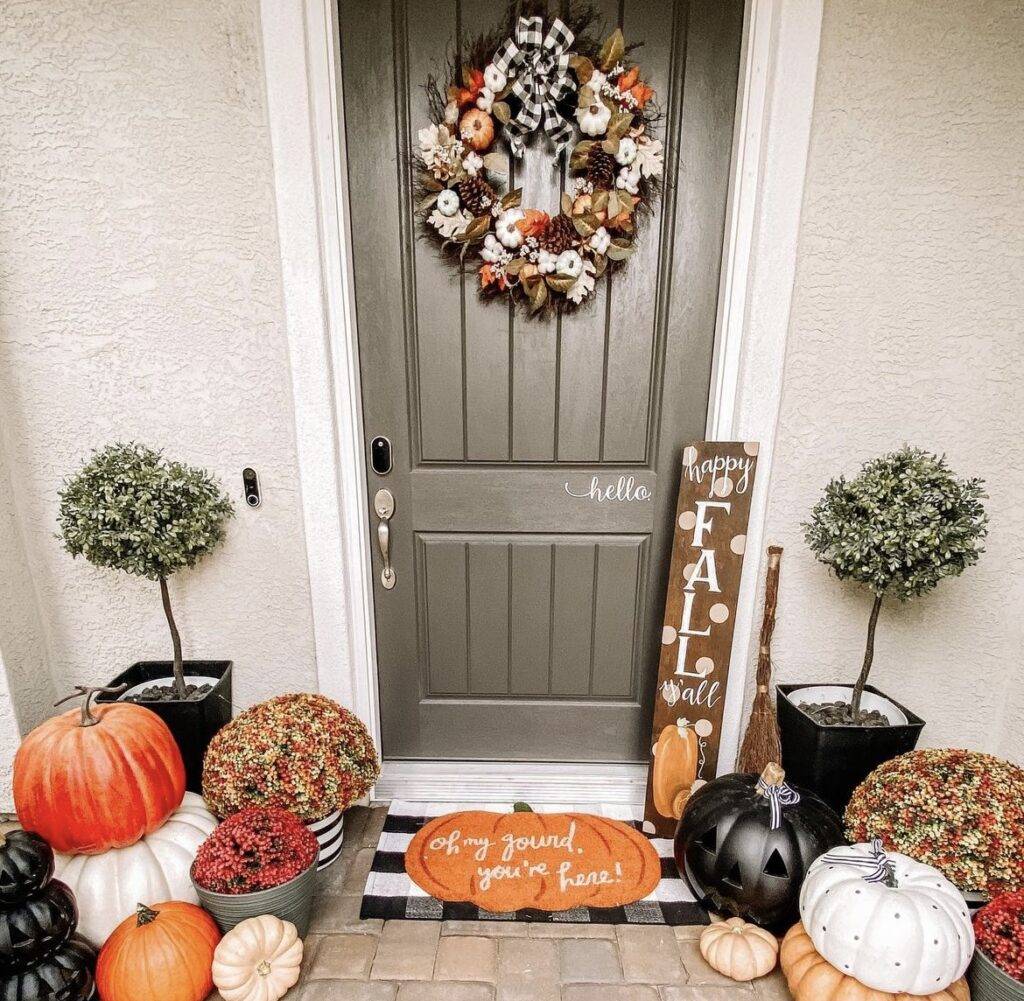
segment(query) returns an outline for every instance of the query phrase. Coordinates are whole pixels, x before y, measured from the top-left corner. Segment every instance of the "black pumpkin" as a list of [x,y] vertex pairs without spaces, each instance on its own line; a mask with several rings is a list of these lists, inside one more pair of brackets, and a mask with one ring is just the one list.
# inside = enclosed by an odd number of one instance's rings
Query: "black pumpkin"
[[75,935],[54,952],[29,969],[17,972],[0,973],[0,1001],[86,1001],[93,996],[96,951],[83,939]]
[[71,890],[60,881],[52,880],[42,889],[19,904],[0,910],[0,969],[9,970],[22,969],[57,949],[75,932],[78,919],[77,907]]
[[[844,842],[841,821],[835,812],[814,794],[783,784],[781,768],[768,766],[761,789],[758,775],[733,773],[715,779],[698,789],[690,798],[676,833],[674,844],[675,861],[696,892],[717,911],[740,917],[773,929],[797,921],[799,893],[807,869],[820,854]],[[772,802],[766,792],[772,787],[783,790],[782,805],[776,808],[774,830]],[[785,805],[795,794],[800,800]]]
[[19,829],[0,836],[0,907],[7,907],[19,903],[43,887],[52,877],[54,869],[54,854],[47,842],[37,834]]

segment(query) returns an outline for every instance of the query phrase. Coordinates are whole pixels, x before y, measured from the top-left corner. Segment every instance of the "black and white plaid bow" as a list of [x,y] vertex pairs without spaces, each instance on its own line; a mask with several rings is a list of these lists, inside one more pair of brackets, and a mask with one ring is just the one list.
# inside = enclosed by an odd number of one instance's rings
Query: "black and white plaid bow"
[[557,104],[575,90],[575,84],[568,72],[572,54],[569,50],[575,35],[560,19],[555,18],[545,37],[542,33],[544,24],[540,17],[520,17],[512,37],[506,40],[493,59],[494,66],[513,80],[512,93],[521,103],[521,110],[508,124],[505,131],[513,154],[518,157],[522,155],[525,136],[532,132],[543,122],[544,131],[555,144],[556,154],[561,152],[572,138],[573,128],[558,111]]
[[870,883],[885,883],[891,885],[894,879],[894,865],[884,850],[880,839],[873,839],[870,845],[870,855],[853,855],[845,853],[826,853],[820,861],[830,864],[847,866],[869,870],[862,875],[863,880]]
[[769,800],[770,810],[770,830],[776,830],[781,827],[783,807],[795,805],[800,802],[800,796],[798,792],[784,782],[779,785],[768,785],[762,777],[757,780],[757,790]]

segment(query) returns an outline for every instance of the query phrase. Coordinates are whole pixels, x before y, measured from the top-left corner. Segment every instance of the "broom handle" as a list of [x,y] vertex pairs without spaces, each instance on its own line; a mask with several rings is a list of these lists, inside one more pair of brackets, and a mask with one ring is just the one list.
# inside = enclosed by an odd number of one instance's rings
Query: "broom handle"
[[771,642],[775,626],[782,547],[770,546],[767,551],[768,559],[765,594],[764,613],[760,634],[756,679],[759,691],[767,692],[771,669]]

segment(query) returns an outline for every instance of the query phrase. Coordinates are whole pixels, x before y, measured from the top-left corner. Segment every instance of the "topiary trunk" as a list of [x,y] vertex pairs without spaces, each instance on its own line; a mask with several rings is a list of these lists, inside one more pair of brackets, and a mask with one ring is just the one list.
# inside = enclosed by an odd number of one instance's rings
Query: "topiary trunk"
[[180,637],[172,612],[166,578],[162,577],[159,580],[163,608],[171,634],[173,647],[173,670],[174,688],[178,698],[184,700],[187,696],[183,668],[181,642]]
[[883,598],[880,594],[876,594],[870,615],[866,648],[861,671],[854,688],[851,704],[851,722],[856,723],[860,712],[861,700],[873,661],[875,630]]

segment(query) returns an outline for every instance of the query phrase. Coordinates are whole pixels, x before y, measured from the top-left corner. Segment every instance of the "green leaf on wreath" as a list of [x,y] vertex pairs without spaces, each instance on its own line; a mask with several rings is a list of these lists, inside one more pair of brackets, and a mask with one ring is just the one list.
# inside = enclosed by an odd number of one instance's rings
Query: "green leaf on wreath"
[[570,66],[575,72],[580,85],[583,86],[587,84],[593,75],[594,69],[593,63],[587,57],[579,55],[574,55],[570,60]]
[[603,141],[601,145],[603,151],[613,156],[618,154],[620,142],[618,138],[611,138]]
[[607,256],[610,260],[617,261],[626,261],[633,253],[635,248],[631,245],[621,246],[618,242],[613,242],[607,249]]
[[506,265],[505,270],[506,275],[514,276],[518,276],[523,268],[530,262],[526,259],[521,257],[516,257]]
[[617,29],[606,39],[598,56],[602,71],[609,72],[622,59],[625,53],[625,46],[624,37],[621,29]]
[[607,193],[607,202],[606,207],[607,213],[610,218],[614,218],[619,214],[621,210],[619,206],[619,196],[617,191],[613,190]]
[[575,170],[581,170],[586,168],[590,152],[595,144],[593,140],[584,140],[577,144],[571,155],[570,162],[570,169]]
[[627,134],[632,124],[633,115],[628,112],[618,112],[613,115],[607,131],[608,139],[621,139]]
[[591,213],[573,217],[573,223],[578,233],[583,237],[589,237],[593,235],[600,226],[600,222],[597,216]]
[[502,198],[500,203],[503,210],[520,206],[522,199],[522,188],[507,192]]
[[532,312],[536,313],[544,306],[548,299],[548,287],[544,281],[539,281],[530,292],[531,306]]
[[511,119],[511,110],[508,104],[503,101],[493,103],[491,111],[493,117],[506,126]]
[[595,213],[607,212],[611,193],[607,190],[601,189],[593,193],[592,200],[592,206]]
[[433,193],[422,199],[418,204],[418,210],[424,212],[430,209],[436,202],[439,196],[439,193]]
[[608,260],[606,256],[602,255],[595,255],[593,260],[595,267],[594,278],[598,279],[606,272]]
[[474,218],[462,232],[454,237],[456,241],[467,243],[480,238],[489,231],[491,219],[489,215]]
[[561,196],[560,204],[561,210],[564,215],[570,216],[572,212],[573,200],[570,194],[564,191]]
[[576,278],[567,275],[559,274],[547,276],[546,282],[549,287],[554,290],[563,293],[568,292],[576,282]]

